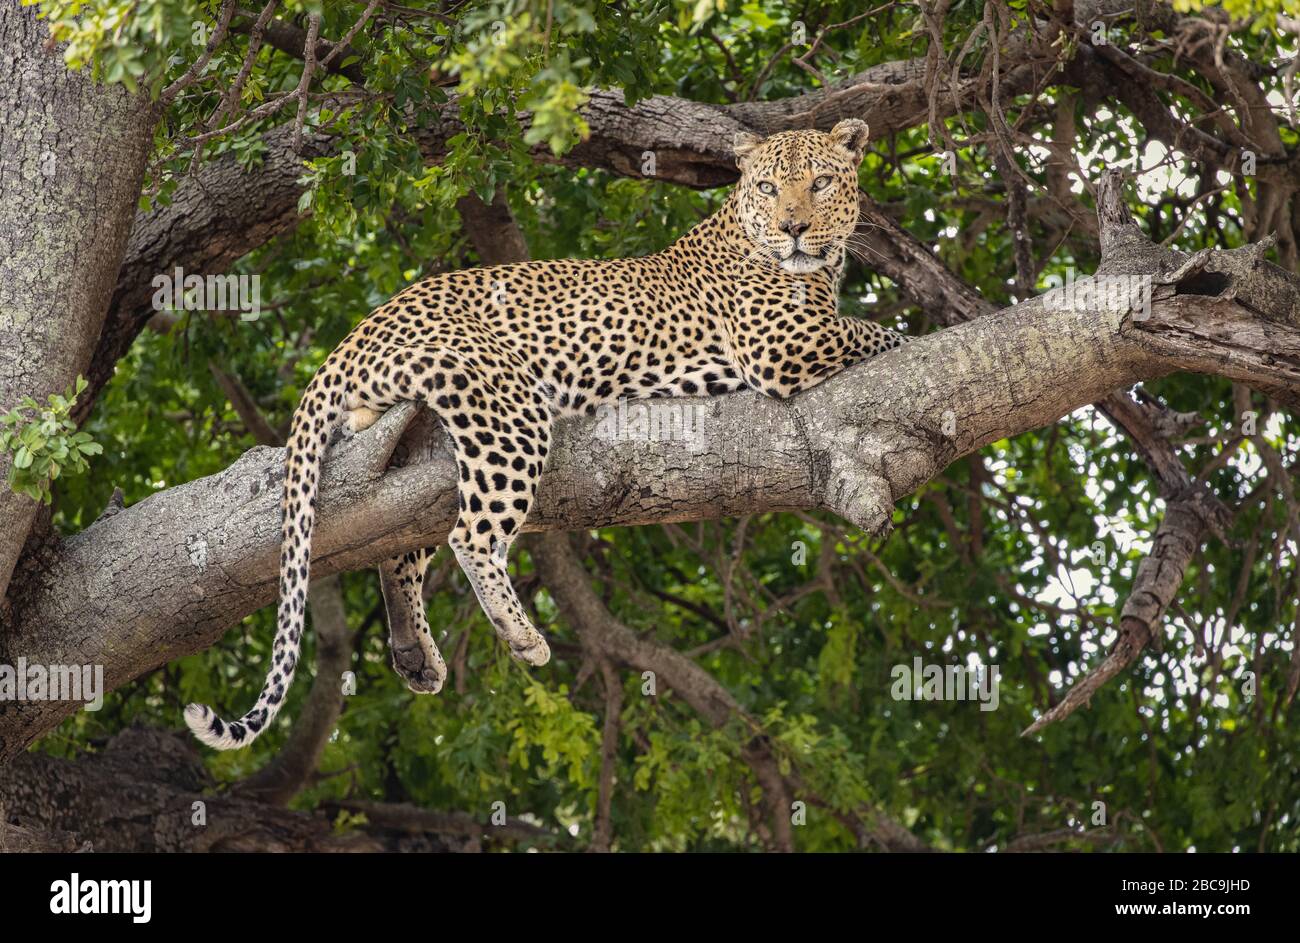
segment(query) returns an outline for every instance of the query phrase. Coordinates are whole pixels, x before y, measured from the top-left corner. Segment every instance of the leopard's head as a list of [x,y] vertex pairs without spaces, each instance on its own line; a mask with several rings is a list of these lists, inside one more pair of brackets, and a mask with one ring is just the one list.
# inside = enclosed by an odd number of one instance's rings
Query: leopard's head
[[857,172],[868,141],[868,124],[858,119],[845,119],[836,124],[829,132],[802,130],[778,133],[765,139],[745,132],[736,135],[734,148],[741,177],[735,192],[738,220],[754,256],[773,262],[791,274],[811,272],[842,260],[845,242],[853,232],[858,218]]

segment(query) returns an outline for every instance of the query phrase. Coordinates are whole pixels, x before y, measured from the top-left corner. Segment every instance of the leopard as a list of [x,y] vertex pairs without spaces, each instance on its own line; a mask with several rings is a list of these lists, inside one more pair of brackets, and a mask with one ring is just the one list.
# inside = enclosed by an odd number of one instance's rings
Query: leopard
[[[457,516],[446,540],[488,620],[515,659],[538,668],[550,660],[549,644],[529,618],[508,576],[508,554],[534,504],[557,422],[626,400],[723,395],[747,389],[781,400],[805,392],[848,366],[900,347],[906,336],[865,318],[839,316],[839,291],[859,213],[859,173],[870,132],[865,121],[847,117],[828,130],[794,129],[763,136],[741,131],[732,142],[739,179],[712,213],[659,253],[629,258],[538,260],[444,272],[409,286],[361,320],[313,374],[292,417],[286,446],[276,635],[266,681],[254,706],[236,721],[225,721],[206,705],[188,704],[183,717],[199,740],[216,750],[247,746],[275,720],[294,676],[304,630],[312,539],[322,461],[332,436],[363,431],[400,402],[428,406],[449,438],[457,471]],[[424,612],[423,579],[433,549],[424,547],[380,565],[393,667],[415,693],[437,693],[448,675]]]

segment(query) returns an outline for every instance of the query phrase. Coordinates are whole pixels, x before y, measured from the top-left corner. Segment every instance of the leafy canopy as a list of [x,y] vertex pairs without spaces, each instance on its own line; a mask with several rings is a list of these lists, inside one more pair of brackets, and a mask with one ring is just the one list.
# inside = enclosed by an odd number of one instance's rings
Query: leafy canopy
[[[1114,642],[1114,623],[1163,512],[1152,473],[1103,417],[1086,408],[1052,427],[993,444],[899,503],[890,537],[870,540],[827,515],[766,515],[743,520],[591,533],[586,561],[610,610],[648,639],[692,655],[754,718],[811,808],[795,840],[808,851],[856,848],[847,820],[877,808],[943,849],[1003,847],[1018,835],[1076,827],[1079,847],[1300,850],[1299,731],[1286,691],[1297,615],[1294,543],[1279,570],[1264,549],[1285,544],[1285,505],[1266,495],[1256,444],[1234,442],[1232,388],[1220,380],[1173,375],[1147,391],[1205,420],[1203,435],[1180,450],[1221,499],[1241,506],[1227,543],[1213,539],[1196,556],[1159,648],[1098,693],[1087,710],[1027,741],[1018,733]],[[303,224],[239,262],[238,271],[261,274],[266,312],[258,322],[188,311],[167,334],[146,332],[123,361],[84,432],[104,447],[92,476],[72,474],[95,449],[66,426],[66,397],[7,420],[1,445],[24,450],[21,488],[52,476],[60,527],[71,533],[93,521],[117,484],[130,502],[225,467],[254,443],[212,376],[211,363],[241,380],[273,425],[283,428],[309,375],[356,321],[398,289],[437,270],[476,263],[454,208],[459,196],[504,191],[536,257],[611,257],[660,249],[717,206],[722,194],[535,161],[532,145],[562,155],[587,131],[579,109],[594,86],[621,87],[630,103],[656,93],[709,102],[793,97],[818,83],[785,49],[798,20],[809,38],[862,12],[856,2],[795,6],[770,0],[469,2],[446,8],[406,7],[360,31],[346,60],[366,75],[362,90],[339,74],[319,80],[306,128],[339,144],[331,156],[304,161]],[[303,808],[343,795],[468,810],[485,818],[496,801],[582,843],[590,836],[597,803],[605,692],[572,654],[527,673],[499,645],[459,573],[439,556],[428,616],[456,667],[455,683],[437,697],[413,697],[389,669],[376,579],[361,572],[342,580],[355,640],[358,687],[321,762],[325,776],[295,801]],[[715,730],[668,690],[646,697],[641,676],[625,672],[615,763],[614,836],[622,849],[747,849],[760,843],[749,817],[762,795],[740,749],[755,732],[738,719]],[[1013,241],[981,111],[945,123],[963,141],[952,178],[942,173],[924,125],[872,144],[862,184],[987,299],[1013,300]],[[1066,122],[1083,173],[1121,164],[1151,169],[1134,207],[1148,233],[1185,249],[1243,244],[1243,189],[1230,187],[1192,213],[1176,194],[1196,168],[1147,142],[1132,114],[1053,85],[1026,115],[1030,134],[1044,143]],[[43,0],[69,64],[156,96],[200,57],[221,5],[197,0]],[[271,650],[273,610],[252,614],[210,651],[184,659],[113,694],[102,712],[77,716],[43,747],[62,751],[140,719],[173,727],[188,700],[237,710],[253,701]],[[199,79],[166,108],[141,206],[166,200],[190,165],[229,151],[256,167],[268,128],[293,121],[292,105],[194,146],[243,64],[246,28],[219,47]],[[826,32],[817,62],[828,81],[886,61],[924,56],[927,33],[917,7],[898,3],[853,27]],[[1001,706],[893,700],[890,671],[918,656],[929,662],[1001,665]],[[936,326],[889,282],[856,265],[845,280],[845,309],[920,333]],[[302,62],[264,46],[231,114],[245,113],[297,87]],[[1095,245],[1079,232],[1033,223],[1036,253],[1051,253],[1038,281],[1096,267]],[[1230,2],[1229,12],[1260,27],[1233,35],[1232,47],[1258,62],[1278,57],[1286,42],[1266,19],[1295,1]],[[251,749],[209,758],[220,778],[245,776],[280,749],[309,685],[300,678],[279,723]],[[338,40],[361,15],[365,4],[283,2],[278,15],[302,25],[311,12],[322,15],[321,35]],[[464,125],[437,166],[427,166],[411,136],[451,102]],[[516,567],[547,632],[573,652],[577,642],[519,552]],[[954,50],[983,18],[982,5],[957,0],[944,27]],[[1293,458],[1297,437],[1275,416],[1261,430],[1268,445]],[[1100,801],[1116,840],[1097,846],[1086,839]],[[1043,154],[1026,148],[1014,155],[1024,173],[1044,182]],[[1012,27],[1025,23],[1037,6],[1011,2]],[[1112,40],[1122,44],[1134,24],[1117,21]],[[989,51],[984,40],[971,49],[973,69]]]

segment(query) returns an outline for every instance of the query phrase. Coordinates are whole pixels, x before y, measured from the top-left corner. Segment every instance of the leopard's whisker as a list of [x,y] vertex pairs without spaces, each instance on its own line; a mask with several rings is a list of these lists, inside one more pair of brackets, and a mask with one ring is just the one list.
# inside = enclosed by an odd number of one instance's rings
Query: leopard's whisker
[[862,254],[869,254],[874,256],[881,261],[887,261],[885,256],[859,236],[850,236],[843,241],[842,245],[846,250],[851,251],[855,249]]

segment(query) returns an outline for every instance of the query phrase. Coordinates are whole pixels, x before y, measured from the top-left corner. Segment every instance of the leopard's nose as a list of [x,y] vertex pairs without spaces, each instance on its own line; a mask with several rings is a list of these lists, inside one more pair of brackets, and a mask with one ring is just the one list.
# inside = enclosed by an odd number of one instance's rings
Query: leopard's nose
[[790,220],[784,220],[779,223],[779,229],[796,239],[810,228],[810,224],[806,222],[797,222]]

